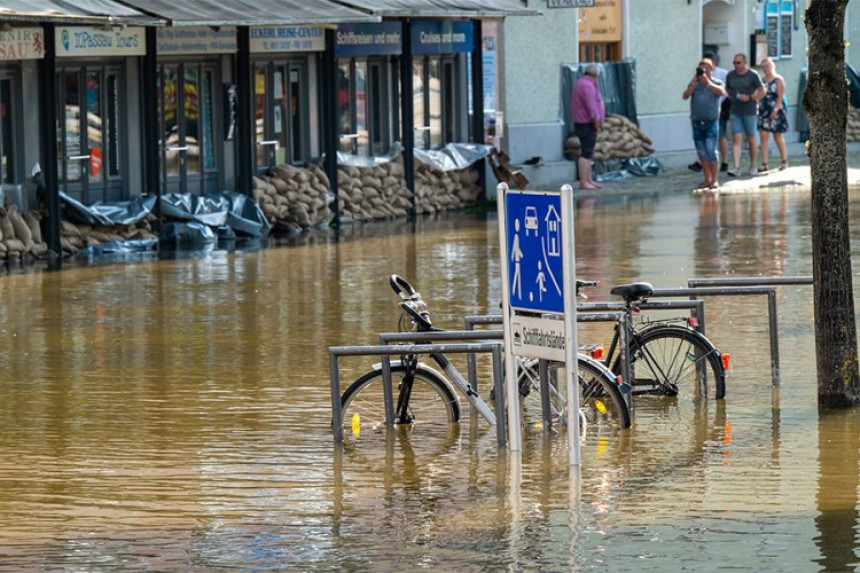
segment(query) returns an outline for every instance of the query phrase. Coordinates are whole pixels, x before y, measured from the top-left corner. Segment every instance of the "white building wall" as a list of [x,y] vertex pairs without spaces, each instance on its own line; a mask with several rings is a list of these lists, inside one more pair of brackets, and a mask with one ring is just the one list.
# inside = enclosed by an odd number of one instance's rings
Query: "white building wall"
[[545,1],[527,0],[528,8],[543,12],[540,16],[509,17],[505,19],[501,35],[500,85],[504,87],[500,99],[505,122],[504,140],[500,143],[515,165],[534,157],[541,157],[545,164],[538,168],[528,169],[527,177],[534,183],[569,179],[573,173],[573,164],[563,158],[563,144],[567,136],[562,122],[561,91],[562,65],[577,61],[577,10],[572,8],[549,9]]

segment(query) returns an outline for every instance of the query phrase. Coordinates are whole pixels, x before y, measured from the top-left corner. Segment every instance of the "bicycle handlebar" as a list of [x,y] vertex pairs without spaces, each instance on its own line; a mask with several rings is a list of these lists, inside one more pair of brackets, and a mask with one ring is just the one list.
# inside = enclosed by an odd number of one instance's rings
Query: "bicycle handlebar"
[[390,277],[390,284],[393,290],[404,300],[409,300],[419,293],[414,288],[407,280],[400,276],[393,273]]
[[402,299],[399,305],[404,311],[408,313],[418,326],[420,331],[430,330],[432,327],[429,311],[421,296],[411,284],[404,278],[396,274],[392,274],[389,279],[391,287],[398,295]]

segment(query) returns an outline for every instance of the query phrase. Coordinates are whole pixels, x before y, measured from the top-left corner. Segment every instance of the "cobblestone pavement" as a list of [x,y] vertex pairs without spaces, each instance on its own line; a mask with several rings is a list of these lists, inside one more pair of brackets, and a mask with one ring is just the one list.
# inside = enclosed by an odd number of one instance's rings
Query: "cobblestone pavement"
[[[693,193],[703,193],[695,187],[704,180],[701,172],[693,172],[685,167],[665,169],[655,176],[643,177],[633,177],[619,180],[599,181],[604,189],[593,191],[578,190],[576,182],[560,182],[554,185],[540,185],[539,189],[558,189],[563,183],[572,183],[577,198],[635,194],[658,194],[688,192]],[[775,168],[764,174],[750,175],[746,174],[736,177],[731,177],[725,172],[720,173],[720,188],[716,191],[708,191],[722,194],[760,192],[775,188],[809,189],[811,185],[809,162],[807,155],[789,155],[789,168],[781,171]],[[860,150],[848,150],[848,185],[860,185]],[[777,158],[775,165],[780,165]]]

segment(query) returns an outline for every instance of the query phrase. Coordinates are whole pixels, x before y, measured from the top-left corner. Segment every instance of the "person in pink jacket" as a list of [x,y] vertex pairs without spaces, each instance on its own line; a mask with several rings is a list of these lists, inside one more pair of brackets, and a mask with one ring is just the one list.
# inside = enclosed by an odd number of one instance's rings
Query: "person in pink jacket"
[[603,101],[596,84],[600,69],[594,64],[587,64],[584,73],[576,82],[573,89],[571,104],[572,119],[574,126],[574,131],[580,141],[581,149],[577,164],[580,185],[580,189],[599,189],[603,187],[592,180],[592,159],[598,133],[605,118],[605,110]]

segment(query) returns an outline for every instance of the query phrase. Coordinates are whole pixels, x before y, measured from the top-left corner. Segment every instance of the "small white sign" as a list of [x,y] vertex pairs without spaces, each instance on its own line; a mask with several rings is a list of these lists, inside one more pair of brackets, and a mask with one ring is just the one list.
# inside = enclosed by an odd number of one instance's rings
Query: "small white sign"
[[511,328],[512,352],[519,356],[565,362],[565,344],[564,321],[559,318],[532,317],[520,315],[516,315],[511,318]]
[[57,57],[108,56],[143,56],[146,52],[144,27],[115,27],[108,29],[104,29],[97,27],[60,27],[55,30]]
[[18,60],[43,59],[45,54],[44,47],[44,32],[42,28],[13,28],[6,31],[0,31],[0,61]]

